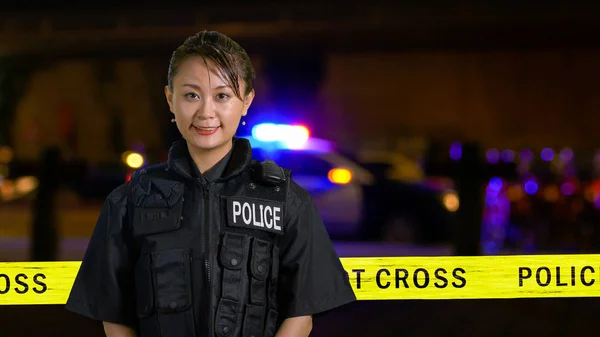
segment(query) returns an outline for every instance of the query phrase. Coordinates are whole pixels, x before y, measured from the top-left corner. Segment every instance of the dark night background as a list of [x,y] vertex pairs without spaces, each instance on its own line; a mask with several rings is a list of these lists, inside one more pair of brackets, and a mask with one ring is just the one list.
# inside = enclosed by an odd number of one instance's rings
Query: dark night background
[[[78,2],[68,1],[3,1],[0,5],[0,261],[79,260],[96,219],[102,197],[127,174],[120,159],[125,151],[142,151],[150,163],[161,160],[176,135],[163,94],[170,54],[187,36],[204,29],[222,31],[247,49],[257,71],[256,98],[247,118],[248,127],[266,121],[306,124],[312,135],[333,141],[342,153],[365,163],[385,151],[399,181],[450,181],[461,200],[452,233],[441,242],[388,242],[389,236],[366,242],[363,236],[349,241],[340,255],[421,255],[527,253],[596,253],[600,244],[600,2],[575,2],[385,1],[274,2],[233,0],[225,2],[170,1],[159,4],[130,1],[125,5],[115,1]],[[318,317],[312,336],[597,336],[597,298],[440,301],[360,301]],[[103,335],[100,325],[64,311],[61,306],[0,306],[0,335],[5,337]],[[50,164],[54,152],[68,163],[58,169]],[[424,209],[429,207],[411,194],[407,200]],[[462,159],[454,157],[457,143],[462,143]],[[42,213],[56,220],[39,222]],[[18,184],[18,176],[36,176]],[[503,234],[494,231],[501,222]]]

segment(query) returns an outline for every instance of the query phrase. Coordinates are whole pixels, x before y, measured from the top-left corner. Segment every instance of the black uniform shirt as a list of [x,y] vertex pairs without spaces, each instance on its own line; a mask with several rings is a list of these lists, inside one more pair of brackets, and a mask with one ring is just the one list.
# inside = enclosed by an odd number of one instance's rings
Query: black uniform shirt
[[[251,150],[248,140],[236,138],[232,151],[203,176],[191,159],[183,138],[170,148],[168,162],[146,171],[177,171],[177,178],[159,179],[155,186],[133,181],[119,186],[106,199],[66,305],[67,309],[96,320],[124,324],[135,328],[140,336],[227,336],[234,337],[245,335],[273,336],[276,329],[273,316],[277,318],[277,326],[286,318],[320,313],[350,302],[356,299],[345,272],[331,242],[311,196],[292,180],[288,187],[283,222],[283,233],[277,238],[277,247],[269,250],[278,253],[272,259],[278,261],[275,274],[263,280],[272,279],[276,284],[276,310],[260,309],[260,305],[250,304],[258,294],[267,295],[255,277],[236,273],[242,269],[252,275],[259,275],[261,259],[271,255],[264,255],[256,259],[258,252],[265,247],[259,236],[243,241],[229,240],[244,247],[249,263],[245,266],[231,266],[226,270],[229,260],[223,260],[224,225],[213,226],[226,220],[221,205],[227,191],[242,191],[248,184],[247,178],[251,160]],[[182,224],[174,230],[155,230],[153,219],[173,227],[166,219],[155,218],[156,213],[128,215],[132,203],[139,203],[140,197],[153,203],[172,202],[180,186],[185,186],[185,203],[182,207]],[[248,279],[233,288],[214,280],[233,276]],[[237,293],[242,306],[234,306],[222,299],[232,291]],[[145,236],[143,248],[134,238],[141,230]],[[191,249],[192,253],[182,255],[173,247]],[[266,303],[271,306],[271,292]],[[146,263],[143,258],[154,259]],[[153,187],[162,193],[152,192]]]
[[[225,170],[228,164],[231,157],[232,151],[230,150],[225,156],[210,169],[207,172],[201,173],[199,169],[189,154],[189,152],[187,156],[189,160],[190,170],[194,178],[199,178],[206,182],[211,182],[216,180],[221,177]],[[234,143],[235,145],[235,138]]]

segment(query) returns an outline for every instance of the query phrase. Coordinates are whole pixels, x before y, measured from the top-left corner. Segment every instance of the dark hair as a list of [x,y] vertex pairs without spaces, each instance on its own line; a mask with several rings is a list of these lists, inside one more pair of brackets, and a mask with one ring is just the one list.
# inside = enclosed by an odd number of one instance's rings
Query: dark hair
[[253,81],[255,77],[255,72],[249,57],[244,49],[236,42],[224,34],[214,31],[201,31],[196,34],[189,37],[172,54],[169,66],[168,75],[168,86],[173,91],[173,79],[176,75],[180,64],[189,57],[197,56],[201,56],[205,61],[210,60],[218,67],[226,82],[231,87],[238,98],[242,99],[239,83],[239,79],[243,80],[246,86],[244,96],[248,95],[253,89]]

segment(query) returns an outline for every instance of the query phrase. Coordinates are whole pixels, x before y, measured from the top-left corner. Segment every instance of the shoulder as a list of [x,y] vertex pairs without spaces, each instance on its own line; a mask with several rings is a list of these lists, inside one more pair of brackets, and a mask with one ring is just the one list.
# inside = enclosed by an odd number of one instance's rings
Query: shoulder
[[114,205],[120,206],[124,206],[127,202],[129,194],[130,182],[126,182],[118,186],[109,193],[104,202]]
[[287,189],[286,208],[293,213],[299,213],[304,211],[307,206],[311,206],[314,204],[313,199],[310,193],[304,188],[297,183],[293,178],[293,172],[286,168],[281,168],[285,173],[287,185]]
[[146,179],[159,176],[165,172],[167,167],[167,163],[159,163],[136,170],[131,174],[131,178],[126,182],[113,189],[106,198],[106,201],[114,205],[124,206],[131,195],[133,189],[143,184]]
[[167,164],[165,161],[160,163],[154,164],[134,171],[131,175],[131,183],[135,185],[144,177],[151,177],[159,175],[164,174],[164,172],[168,172]]
[[288,200],[288,207],[295,209],[301,209],[308,205],[313,203],[312,197],[307,190],[302,187],[295,181],[291,178],[289,183]]
[[253,161],[250,166],[250,170],[253,180],[266,185],[277,185],[286,186],[287,190],[286,206],[290,209],[301,209],[306,205],[312,203],[312,196],[293,179],[293,171],[281,166],[272,160],[266,160],[261,162],[254,160]]

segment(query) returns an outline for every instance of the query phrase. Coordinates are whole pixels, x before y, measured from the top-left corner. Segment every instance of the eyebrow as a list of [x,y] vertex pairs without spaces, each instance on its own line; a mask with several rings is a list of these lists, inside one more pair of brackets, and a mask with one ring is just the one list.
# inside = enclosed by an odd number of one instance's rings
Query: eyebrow
[[[183,84],[184,87],[190,87],[199,91],[201,91],[201,89],[198,85],[189,83]],[[213,89],[219,90],[218,89],[231,88],[229,85],[223,84],[221,85],[220,85]]]

